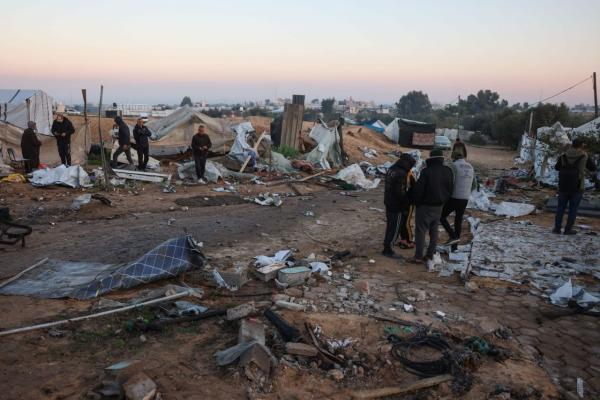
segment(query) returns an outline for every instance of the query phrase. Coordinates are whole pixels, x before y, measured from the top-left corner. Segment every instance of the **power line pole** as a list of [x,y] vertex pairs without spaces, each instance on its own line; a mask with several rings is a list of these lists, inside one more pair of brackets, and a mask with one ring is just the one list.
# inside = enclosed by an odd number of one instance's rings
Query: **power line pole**
[[599,116],[598,104],[597,89],[596,76],[596,72],[593,72],[593,82],[594,98],[595,114],[595,118],[598,118]]

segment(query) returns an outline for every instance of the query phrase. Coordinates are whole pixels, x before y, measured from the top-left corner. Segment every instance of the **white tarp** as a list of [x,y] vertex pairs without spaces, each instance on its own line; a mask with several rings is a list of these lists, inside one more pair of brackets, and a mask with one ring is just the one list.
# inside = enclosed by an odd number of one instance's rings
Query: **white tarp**
[[313,139],[317,142],[317,146],[310,152],[306,156],[306,160],[320,166],[322,169],[329,169],[338,166],[342,164],[341,155],[341,149],[339,145],[339,136],[336,128],[330,128],[320,122],[314,126],[309,135]]
[[55,168],[50,168],[35,170],[32,175],[30,182],[35,186],[64,185],[69,186],[74,188],[82,186],[85,187],[92,186],[88,175],[83,168],[78,165],[67,167],[65,165],[61,165]]
[[597,118],[572,130],[571,133],[572,138],[580,136],[598,135],[600,132],[600,118]]
[[243,122],[232,127],[231,129],[235,132],[236,136],[228,156],[235,158],[242,163],[244,163],[249,154],[247,153],[253,148],[249,144],[247,140],[249,135],[256,131],[255,130],[250,122]]
[[384,135],[389,138],[392,142],[397,143],[399,142],[399,133],[398,118],[396,118],[385,128],[384,133]]
[[373,189],[377,187],[381,179],[378,178],[371,181],[366,178],[362,170],[358,164],[353,164],[339,171],[335,176],[335,178],[340,179],[350,184],[360,187],[364,189]]
[[40,90],[8,89],[0,89],[0,121],[7,123],[22,129],[26,129],[28,120],[36,123],[38,133],[45,135],[51,135],[51,126],[53,121],[52,114],[52,109],[53,99],[47,94]]
[[567,306],[569,302],[574,300],[577,304],[583,307],[588,307],[593,305],[600,304],[600,298],[586,292],[584,288],[577,286],[573,286],[571,279],[567,279],[569,280],[561,286],[553,293],[549,296],[552,303],[561,306]]
[[[205,168],[205,172],[204,177],[208,182],[217,183],[220,178],[223,178],[222,174],[220,170],[214,162],[207,160]],[[195,161],[190,161],[179,166],[178,170],[178,174],[180,179],[197,179],[195,168]]]
[[502,201],[499,205],[497,205],[495,210],[495,214],[500,216],[517,217],[524,216],[532,213],[535,209],[534,205],[524,203],[506,202]]

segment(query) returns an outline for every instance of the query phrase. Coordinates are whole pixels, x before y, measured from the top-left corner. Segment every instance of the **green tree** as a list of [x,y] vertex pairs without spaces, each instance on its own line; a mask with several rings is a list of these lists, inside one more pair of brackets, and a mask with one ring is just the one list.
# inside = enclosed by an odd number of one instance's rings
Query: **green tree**
[[426,94],[421,91],[415,91],[413,90],[402,96],[396,104],[397,112],[399,116],[403,116],[411,118],[418,117],[423,117],[427,116],[431,113],[432,109],[431,103],[427,94]]
[[335,98],[326,98],[328,99],[323,99],[321,102],[321,112],[327,117],[329,117],[333,115],[334,111]]
[[503,110],[508,106],[508,102],[505,100],[500,100],[500,95],[496,92],[487,89],[485,90],[480,90],[475,94],[470,94],[466,100],[461,99],[458,105],[460,109],[461,114],[475,115],[480,113],[497,112]]
[[180,106],[183,107],[187,105],[188,106],[192,107],[193,105],[191,98],[189,96],[185,96],[182,100]]

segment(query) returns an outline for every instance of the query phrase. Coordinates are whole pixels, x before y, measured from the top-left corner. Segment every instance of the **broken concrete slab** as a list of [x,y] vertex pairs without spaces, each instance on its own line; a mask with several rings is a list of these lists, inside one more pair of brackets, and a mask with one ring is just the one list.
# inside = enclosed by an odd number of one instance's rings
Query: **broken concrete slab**
[[276,278],[279,271],[287,266],[285,262],[279,262],[273,264],[258,268],[254,272],[258,279],[262,281],[267,282],[271,280]]
[[245,303],[236,307],[230,308],[227,310],[227,314],[226,319],[229,321],[237,320],[248,316],[255,315],[259,312],[258,311],[255,306],[254,302],[248,302],[250,303]]
[[285,346],[286,353],[290,354],[303,356],[308,357],[315,357],[318,353],[318,349],[314,346],[302,343],[287,342]]
[[157,391],[157,387],[154,381],[148,377],[145,373],[139,372],[126,381],[123,385],[124,392],[127,400],[149,400],[153,399]]
[[295,311],[305,311],[306,307],[305,305],[286,301],[280,300],[275,302],[276,307]]
[[256,319],[247,318],[241,321],[240,328],[238,334],[238,343],[254,341],[263,345],[265,345],[265,327],[263,323]]
[[252,364],[254,364],[265,373],[270,374],[271,366],[274,366],[276,362],[274,357],[271,353],[269,349],[265,346],[259,343],[254,343],[251,347],[242,354],[240,358],[240,366],[246,366]]
[[306,267],[294,267],[290,268],[285,268],[278,271],[277,278],[278,281],[284,284],[291,285],[300,284],[304,282],[311,274],[311,270]]

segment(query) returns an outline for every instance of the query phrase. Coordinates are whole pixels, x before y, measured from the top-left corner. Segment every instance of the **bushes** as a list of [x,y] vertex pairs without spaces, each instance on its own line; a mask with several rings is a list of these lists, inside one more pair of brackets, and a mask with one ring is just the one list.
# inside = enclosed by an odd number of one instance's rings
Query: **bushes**
[[284,157],[289,158],[293,158],[297,157],[300,153],[298,150],[292,147],[286,145],[282,145],[280,146],[272,148],[274,149],[272,150],[282,154]]
[[484,137],[481,133],[477,132],[470,136],[469,143],[475,145],[484,145],[487,143]]

